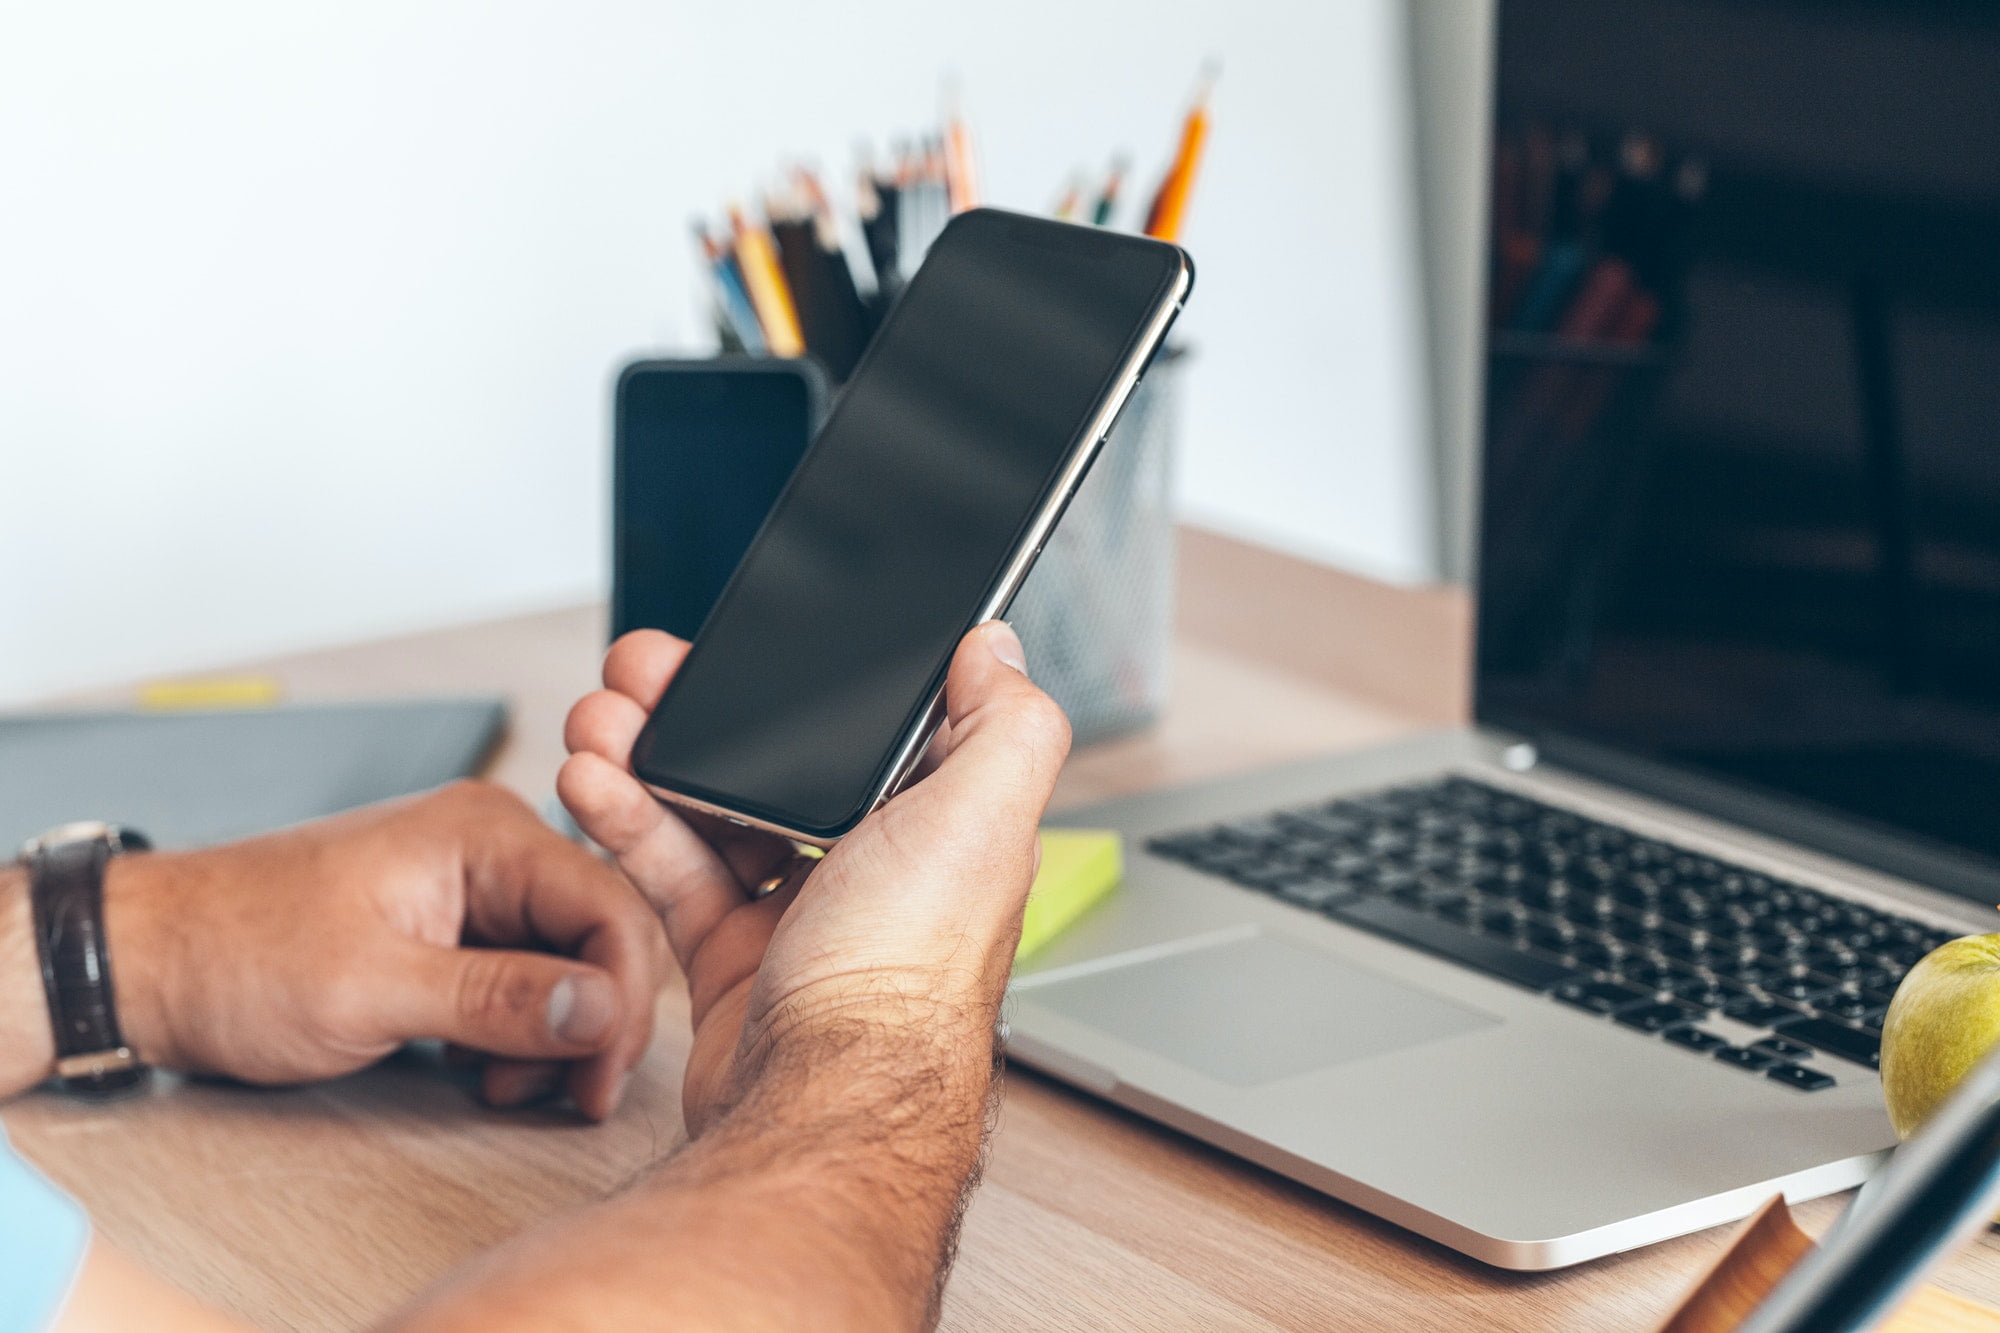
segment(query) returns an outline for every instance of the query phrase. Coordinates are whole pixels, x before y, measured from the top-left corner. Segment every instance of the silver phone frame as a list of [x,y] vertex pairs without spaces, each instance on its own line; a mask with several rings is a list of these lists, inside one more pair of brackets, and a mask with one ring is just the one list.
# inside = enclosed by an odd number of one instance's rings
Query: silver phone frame
[[[973,621],[976,625],[1001,616],[1021,588],[1054,527],[1107,438],[1109,432],[1184,303],[1193,282],[1193,268],[1186,254],[1176,249],[1178,266],[1172,283],[1122,367],[1113,388],[1088,423],[1081,447],[1074,447],[1047,499],[1037,512],[998,584]],[[917,723],[904,738],[882,782],[855,827],[881,808],[909,779],[946,713],[942,684],[933,693]],[[831,848],[846,834],[826,836],[812,834],[649,783],[642,784],[661,801],[723,820],[735,826],[773,834],[798,845]]]

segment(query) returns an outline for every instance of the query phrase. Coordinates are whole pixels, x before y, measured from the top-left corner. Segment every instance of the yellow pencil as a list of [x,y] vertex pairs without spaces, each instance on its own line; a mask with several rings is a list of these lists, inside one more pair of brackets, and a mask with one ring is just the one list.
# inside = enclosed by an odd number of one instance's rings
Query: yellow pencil
[[736,257],[743,276],[745,287],[772,355],[786,358],[802,356],[805,350],[804,339],[792,296],[779,266],[773,241],[765,229],[750,224],[739,207],[731,206],[730,215]]

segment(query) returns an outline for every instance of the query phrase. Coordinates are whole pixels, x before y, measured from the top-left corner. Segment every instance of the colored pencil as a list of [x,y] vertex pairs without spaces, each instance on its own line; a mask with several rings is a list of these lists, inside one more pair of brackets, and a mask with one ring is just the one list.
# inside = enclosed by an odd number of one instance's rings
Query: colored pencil
[[1109,225],[1117,204],[1127,166],[1126,160],[1121,157],[1114,160],[1092,212],[1091,220],[1094,225],[1101,226]]
[[797,313],[781,270],[771,235],[764,229],[751,225],[740,207],[731,206],[730,217],[736,260],[742,272],[744,284],[772,356],[797,357],[806,349]]
[[1167,241],[1177,241],[1182,232],[1190,199],[1209,131],[1208,102],[1218,70],[1212,64],[1204,70],[1193,103],[1185,119],[1179,144],[1173,162],[1152,203],[1144,230],[1147,235]]
[[719,323],[729,336],[727,340],[751,355],[766,354],[767,344],[733,256],[716,241],[704,223],[698,220],[693,223],[693,232],[716,286]]

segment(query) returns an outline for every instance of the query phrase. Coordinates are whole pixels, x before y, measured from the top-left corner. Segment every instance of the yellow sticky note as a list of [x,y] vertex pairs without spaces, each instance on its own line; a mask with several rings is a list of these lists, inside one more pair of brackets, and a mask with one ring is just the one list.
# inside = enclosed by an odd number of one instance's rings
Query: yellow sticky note
[[185,710],[260,707],[277,703],[282,693],[278,680],[264,676],[237,676],[158,681],[141,687],[137,695],[140,707],[150,710]]
[[1046,829],[1041,832],[1042,862],[1030,892],[1017,958],[1025,958],[1063,932],[1118,885],[1122,877],[1122,844],[1118,833],[1098,830]]

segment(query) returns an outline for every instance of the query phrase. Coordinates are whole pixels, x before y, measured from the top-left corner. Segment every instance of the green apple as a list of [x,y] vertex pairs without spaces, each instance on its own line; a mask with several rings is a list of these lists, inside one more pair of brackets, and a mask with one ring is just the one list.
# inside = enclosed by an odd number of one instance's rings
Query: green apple
[[1953,1090],[1965,1073],[2000,1040],[2000,933],[1953,939],[1929,953],[1908,972],[1896,991],[1884,1021],[1880,1070],[1889,1116],[1899,1139],[1909,1139]]

